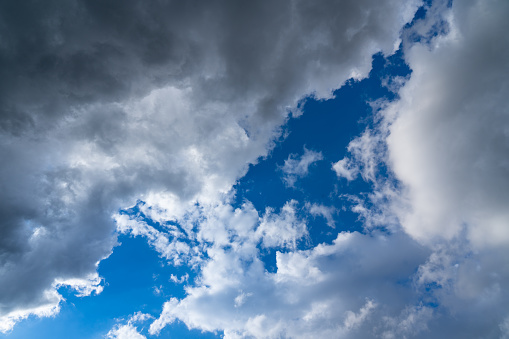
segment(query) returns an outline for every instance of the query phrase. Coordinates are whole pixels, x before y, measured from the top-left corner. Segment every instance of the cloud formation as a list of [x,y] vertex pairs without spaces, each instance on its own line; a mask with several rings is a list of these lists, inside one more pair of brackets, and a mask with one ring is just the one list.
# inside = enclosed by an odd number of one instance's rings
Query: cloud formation
[[[425,261],[429,251],[402,233],[388,236],[378,232],[367,234],[341,232],[331,244],[320,244],[307,250],[298,250],[283,243],[265,242],[263,231],[266,216],[259,217],[251,204],[247,203],[236,210],[226,201],[220,205],[195,207],[196,234],[189,232],[186,239],[198,239],[196,243],[192,241],[196,258],[186,262],[197,263],[198,275],[194,282],[190,282],[185,286],[186,295],[183,299],[172,298],[164,304],[161,315],[150,325],[149,334],[156,335],[166,326],[176,321],[183,321],[188,328],[211,332],[223,331],[226,338],[251,337],[273,338],[286,337],[335,336],[339,333],[346,338],[363,337],[375,331],[378,335],[391,331],[404,331],[398,329],[411,312],[428,314],[433,311],[419,305],[419,296],[409,279],[420,263]],[[262,259],[262,249],[268,247],[276,250],[276,272],[268,272]],[[133,230],[146,228],[134,215],[125,221]],[[413,326],[408,331],[419,332],[427,328],[421,324],[419,328]],[[288,204],[281,210],[279,219],[283,222],[284,218]],[[184,218],[171,221],[179,224],[186,224]],[[163,255],[162,250],[152,243],[153,248]],[[132,233],[151,237],[136,231]],[[211,233],[210,224],[215,227]],[[172,242],[182,241],[175,238]]]
[[127,323],[123,324],[117,324],[106,334],[105,339],[146,339],[146,337],[138,332],[138,330],[135,324],[144,322],[152,318],[149,314],[145,314],[140,312],[137,312],[128,319]]
[[4,332],[15,322],[47,304],[56,309],[60,299],[55,296],[56,282],[65,282],[83,291],[100,260],[108,256],[116,243],[111,215],[121,207],[130,206],[139,198],[167,195],[173,197],[177,205],[216,199],[217,194],[227,192],[249,164],[266,154],[279,127],[304,95],[327,97],[350,76],[363,77],[369,71],[372,54],[379,51],[390,53],[398,40],[401,27],[412,18],[418,2],[397,0],[381,2],[372,0],[320,3],[259,1],[240,4],[235,1],[181,3],[177,1],[142,2],[136,1],[48,1],[44,3],[5,1],[0,4],[0,67],[0,144],[2,188],[0,192],[1,235],[0,240],[0,318]]
[[320,152],[316,152],[308,149],[304,147],[304,153],[299,157],[294,154],[289,155],[288,159],[284,160],[284,165],[280,168],[283,173],[283,180],[288,187],[293,187],[298,179],[304,177],[308,174],[310,166],[314,163],[318,161],[323,160],[323,156]]

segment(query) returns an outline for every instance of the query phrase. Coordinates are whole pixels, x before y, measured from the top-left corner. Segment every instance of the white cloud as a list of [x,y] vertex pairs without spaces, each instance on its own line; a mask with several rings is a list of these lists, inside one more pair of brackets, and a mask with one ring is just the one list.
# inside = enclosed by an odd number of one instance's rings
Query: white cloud
[[[150,326],[149,333],[156,336],[165,326],[179,320],[190,328],[206,331],[224,331],[225,338],[256,337],[289,337],[330,336],[340,332],[347,338],[362,337],[373,331],[374,324],[384,324],[382,316],[389,315],[396,317],[406,308],[409,300],[415,299],[411,284],[403,285],[396,283],[402,279],[410,279],[418,265],[425,260],[426,252],[416,243],[401,233],[389,237],[376,233],[365,235],[357,233],[341,233],[332,245],[322,244],[308,250],[298,250],[293,246],[276,254],[277,272],[271,273],[267,272],[260,257],[260,243],[267,247],[277,248],[285,244],[266,240],[266,235],[259,229],[284,230],[295,223],[294,209],[297,203],[293,201],[286,204],[276,216],[269,210],[263,217],[253,218],[255,214],[252,205],[247,203],[237,210],[226,204],[213,207],[202,206],[197,232],[214,225],[214,233],[218,235],[214,242],[209,242],[210,237],[196,237],[207,241],[207,245],[195,244],[207,253],[207,259],[201,261],[197,267],[198,276],[194,283],[186,286],[186,296],[181,299],[173,298],[164,304],[161,314]],[[281,235],[272,238],[285,238]],[[401,251],[406,253],[403,258]]]
[[323,159],[321,152],[317,152],[309,150],[304,147],[304,153],[302,156],[298,157],[294,154],[289,155],[288,159],[284,160],[284,164],[281,168],[283,175],[283,181],[290,187],[294,187],[297,179],[305,177],[309,171],[309,167],[314,163]]
[[143,335],[138,332],[136,328],[131,324],[127,324],[125,325],[121,325],[117,326],[108,332],[106,336],[107,339],[146,339],[146,336]]
[[137,312],[128,319],[127,323],[123,324],[116,324],[105,336],[106,339],[146,339],[146,336],[140,334],[137,328],[134,324],[146,322],[148,320],[153,318],[151,315],[142,313],[141,312]]
[[92,293],[99,294],[102,292],[104,287],[101,284],[103,279],[95,272],[84,279],[70,278],[72,279],[55,279],[55,288],[57,289],[63,286],[67,286],[73,289],[77,292],[77,297],[83,297],[91,295]]
[[290,249],[296,249],[298,240],[308,235],[306,223],[297,217],[297,213],[296,209],[298,204],[297,200],[291,200],[282,207],[280,213],[276,214],[272,208],[268,207],[265,212],[257,229],[256,233],[262,240],[263,247],[286,247]]
[[326,222],[329,227],[333,228],[335,227],[335,223],[333,215],[337,213],[337,212],[336,208],[319,204],[313,203],[314,204],[308,203],[306,203],[305,207],[312,216],[317,217],[315,216],[320,216],[326,219]]
[[348,158],[344,158],[333,164],[332,168],[336,173],[338,177],[343,177],[350,181],[355,180],[359,172],[359,168]]
[[181,284],[188,281],[189,277],[189,274],[187,273],[178,278],[176,275],[171,274],[170,276],[170,280],[177,284]]
[[180,240],[184,236],[179,232],[162,232],[142,221],[124,214],[118,214],[114,216],[118,231],[125,234],[128,233],[134,236],[144,236],[149,244],[153,246],[158,253],[164,258],[176,265],[180,265],[184,259],[189,263],[194,254],[190,246],[185,242]]
[[234,302],[234,306],[236,307],[240,307],[245,303],[247,298],[253,295],[252,293],[247,293],[241,292],[236,298],[235,296]]
[[350,157],[346,157],[333,164],[333,169],[336,173],[338,177],[343,177],[350,181],[355,180],[360,173],[364,181],[369,181],[375,184],[378,184],[377,175],[377,169],[380,162],[383,161],[385,153],[385,148],[383,136],[380,132],[367,129],[359,136],[353,139],[349,144],[347,149],[351,156]]
[[509,338],[509,315],[508,317],[504,319],[504,320],[499,326],[501,330],[502,334],[502,335],[501,339],[505,339]]

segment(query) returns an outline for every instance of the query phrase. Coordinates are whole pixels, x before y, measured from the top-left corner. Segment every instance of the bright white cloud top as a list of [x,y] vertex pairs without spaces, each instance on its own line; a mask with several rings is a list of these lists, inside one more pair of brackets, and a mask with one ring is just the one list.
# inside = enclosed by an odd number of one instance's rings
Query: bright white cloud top
[[[6,1],[0,5],[0,66],[0,151],[2,156],[0,202],[0,331],[9,337],[30,317],[57,317],[65,300],[60,289],[67,285],[79,296],[93,298],[109,286],[98,274],[98,264],[109,257],[123,235],[141,238],[171,267],[187,268],[189,272],[166,277],[167,285],[184,287],[184,296],[168,296],[155,315],[141,308],[101,334],[107,338],[152,338],[178,323],[197,330],[193,335],[222,335],[226,338],[330,338],[400,338],[509,337],[509,107],[506,100],[509,93],[509,3],[503,0],[435,1],[423,4],[418,0],[317,2],[206,2],[72,1],[38,5]],[[251,167],[266,160],[279,142],[293,132],[282,130],[289,120],[312,114],[302,110],[304,98],[328,99],[351,78],[358,80],[368,77],[375,52],[388,56],[399,50],[412,73],[407,77],[386,75],[382,83],[396,95],[394,99],[371,102],[373,123],[345,146],[346,156],[328,160],[326,151],[299,144],[273,172],[299,199],[290,196],[279,206],[257,206],[246,198],[239,204],[238,184]],[[301,183],[322,163],[341,185],[365,185],[371,192],[343,193],[338,182],[328,191],[351,202],[343,207],[314,201]],[[362,224],[361,230],[343,229],[337,222],[348,206]],[[314,242],[316,221],[322,220],[329,240]],[[421,4],[427,12],[412,19]]]

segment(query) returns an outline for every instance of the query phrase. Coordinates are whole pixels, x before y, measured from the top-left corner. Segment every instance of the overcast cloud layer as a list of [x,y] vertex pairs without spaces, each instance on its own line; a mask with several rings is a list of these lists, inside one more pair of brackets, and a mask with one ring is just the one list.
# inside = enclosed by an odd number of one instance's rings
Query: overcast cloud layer
[[221,193],[228,192],[236,179],[246,171],[247,164],[266,154],[279,127],[304,95],[327,97],[350,76],[361,77],[369,71],[372,54],[379,51],[390,53],[397,43],[401,27],[412,18],[417,2],[365,0],[323,3],[262,1],[241,3],[235,1],[211,2],[62,1],[32,2],[4,1],[0,6],[0,90],[1,170],[0,302],[1,330],[6,331],[27,314],[48,315],[58,311],[59,296],[54,288],[68,283],[84,295],[101,291],[95,270],[98,262],[109,255],[115,243],[113,213],[140,198],[155,203],[173,202],[173,213],[191,201],[212,202]]

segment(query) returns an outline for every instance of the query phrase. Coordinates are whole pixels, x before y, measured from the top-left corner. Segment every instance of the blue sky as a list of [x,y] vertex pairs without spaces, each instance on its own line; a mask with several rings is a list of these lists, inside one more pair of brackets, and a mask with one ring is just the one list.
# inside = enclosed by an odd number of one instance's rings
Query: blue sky
[[8,3],[0,4],[0,57],[3,78],[0,82],[0,151],[3,156],[0,201],[0,338],[384,338],[509,338],[508,288],[509,200],[509,113],[506,102],[509,76],[508,3],[502,0],[425,1],[261,2],[240,5],[233,1],[187,5],[171,1],[147,4],[134,1],[75,1],[45,5]]

